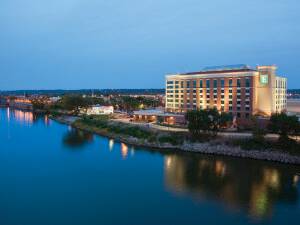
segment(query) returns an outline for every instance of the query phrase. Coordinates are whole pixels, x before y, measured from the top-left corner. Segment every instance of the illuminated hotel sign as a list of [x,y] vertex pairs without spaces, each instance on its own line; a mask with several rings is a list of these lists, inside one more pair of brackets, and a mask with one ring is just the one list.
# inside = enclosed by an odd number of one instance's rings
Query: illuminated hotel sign
[[268,75],[260,75],[260,83],[264,85],[268,84]]

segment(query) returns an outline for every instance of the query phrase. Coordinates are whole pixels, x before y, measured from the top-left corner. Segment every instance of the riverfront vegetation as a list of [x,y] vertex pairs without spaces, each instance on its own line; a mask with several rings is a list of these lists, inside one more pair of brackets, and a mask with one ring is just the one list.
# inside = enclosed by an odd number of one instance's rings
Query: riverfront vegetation
[[109,120],[109,116],[85,116],[80,119],[74,122],[73,126],[80,128],[93,132],[96,132],[108,136],[114,136],[120,138],[136,138],[140,144],[147,143],[160,144],[169,143],[173,145],[178,145],[182,144],[187,135],[181,134],[172,133],[161,131],[155,131],[152,129],[144,127],[140,127],[135,125],[126,124]]
[[[158,147],[165,144],[169,144],[174,147],[180,147],[183,143],[208,142],[218,140],[222,144],[235,147],[238,146],[246,150],[272,150],[280,152],[284,152],[295,155],[300,155],[300,145],[296,140],[289,138],[295,135],[299,134],[299,123],[292,117],[282,114],[274,114],[271,118],[270,122],[267,128],[260,128],[254,116],[253,121],[254,125],[252,138],[240,138],[234,139],[217,137],[217,131],[220,131],[224,125],[230,121],[230,115],[223,114],[219,114],[214,110],[200,110],[187,113],[187,118],[190,124],[193,120],[193,126],[189,126],[190,133],[181,132],[161,131],[143,126],[139,126],[112,121],[110,116],[83,116],[73,124],[76,127],[89,131],[94,132],[111,137],[120,138],[124,140],[132,140],[134,137],[134,143],[141,144],[153,145],[153,147]],[[278,139],[269,139],[264,136],[271,132],[280,135]],[[206,121],[205,125],[200,125],[200,121]]]

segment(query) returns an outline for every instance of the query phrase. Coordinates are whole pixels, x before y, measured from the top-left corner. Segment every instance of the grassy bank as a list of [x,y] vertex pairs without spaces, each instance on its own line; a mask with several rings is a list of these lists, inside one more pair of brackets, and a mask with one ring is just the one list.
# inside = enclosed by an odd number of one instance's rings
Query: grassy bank
[[[240,140],[221,137],[213,137],[205,135],[198,139],[193,139],[185,133],[180,133],[164,131],[160,131],[150,128],[113,121],[107,116],[84,116],[72,123],[72,126],[87,131],[111,138],[132,145],[150,148],[167,150],[176,149],[181,151],[210,154],[221,155],[245,158],[249,158],[261,160],[274,161],[283,163],[300,164],[299,143],[293,141],[288,143],[282,143],[241,138]],[[68,120],[58,116],[57,120],[61,122],[65,121],[66,123],[71,124]]]
[[103,135],[111,137],[115,137],[123,139],[128,139],[133,138],[140,144],[151,144],[154,146],[159,146],[163,144],[170,144],[176,146],[183,144],[184,140],[186,139],[185,135],[174,133],[165,132],[159,131],[155,131],[151,129],[146,128],[133,125],[110,121],[108,116],[85,116],[78,120],[73,123],[73,126]]

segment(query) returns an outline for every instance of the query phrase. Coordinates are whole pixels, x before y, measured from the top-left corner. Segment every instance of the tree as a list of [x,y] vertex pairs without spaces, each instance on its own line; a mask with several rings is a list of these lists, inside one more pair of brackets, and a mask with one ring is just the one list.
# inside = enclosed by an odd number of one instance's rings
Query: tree
[[252,123],[252,136],[254,140],[260,143],[262,143],[264,141],[266,133],[267,133],[265,127],[264,127],[260,124],[257,116],[253,116],[251,119]]
[[188,111],[186,114],[186,119],[188,122],[188,128],[191,133],[194,137],[200,137],[202,133],[203,134],[210,135],[216,135],[220,128],[223,127],[227,126],[230,121],[232,121],[232,117],[230,114],[223,112],[224,113],[219,113],[217,109],[213,108],[214,109],[194,110]]
[[87,107],[89,104],[90,103],[81,96],[79,95],[66,95],[64,96],[63,96],[60,103],[62,108],[68,110],[73,110],[78,111],[79,109],[79,107]]
[[280,135],[280,139],[285,139],[285,140],[289,138],[288,136],[291,135],[297,135],[299,134],[300,126],[297,116],[288,116],[287,114],[283,113],[276,113],[271,116],[270,121],[268,128],[271,132],[275,133]]

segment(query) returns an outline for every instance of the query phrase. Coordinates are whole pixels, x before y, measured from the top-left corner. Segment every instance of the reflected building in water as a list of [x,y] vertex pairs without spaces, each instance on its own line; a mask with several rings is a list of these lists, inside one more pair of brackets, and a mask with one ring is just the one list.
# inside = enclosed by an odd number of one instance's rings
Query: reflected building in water
[[128,155],[128,147],[125,143],[121,143],[121,154],[123,159],[127,159]]
[[40,119],[43,120],[44,124],[47,126],[49,126],[51,124],[51,120],[50,120],[48,115],[37,114],[32,112],[33,111],[26,111],[17,109],[13,109],[8,107],[6,110],[7,118],[8,122],[12,119],[16,121],[21,124],[31,125],[36,122]]
[[181,155],[169,155],[165,157],[165,185],[171,191],[177,194],[186,194],[199,201],[210,200],[222,201],[226,206],[232,209],[246,210],[249,215],[255,218],[262,218],[272,215],[273,205],[277,203],[296,204],[299,196],[298,189],[298,182],[299,178],[297,174],[297,168],[285,165],[247,160],[239,160],[227,158],[217,159],[205,156],[201,157],[188,157]]
[[12,117],[13,118],[18,122],[22,123],[31,124],[36,120],[36,116],[31,112],[29,111],[15,110],[17,109],[12,110],[9,108],[7,108],[7,117],[9,121]]

